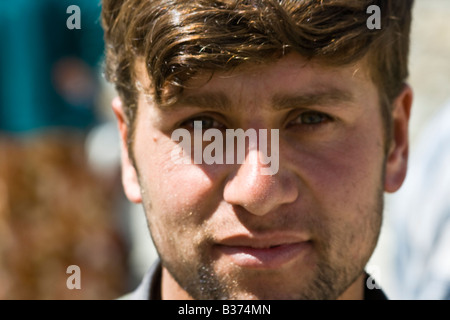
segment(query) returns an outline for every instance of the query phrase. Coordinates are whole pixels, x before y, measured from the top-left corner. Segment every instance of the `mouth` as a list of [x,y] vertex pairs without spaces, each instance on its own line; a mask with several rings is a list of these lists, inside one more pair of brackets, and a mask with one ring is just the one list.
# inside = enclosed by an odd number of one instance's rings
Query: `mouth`
[[216,244],[215,248],[222,258],[228,259],[232,263],[241,267],[257,269],[277,269],[288,263],[297,259],[306,254],[312,247],[312,241],[305,239],[272,237],[264,238],[240,237],[228,238]]

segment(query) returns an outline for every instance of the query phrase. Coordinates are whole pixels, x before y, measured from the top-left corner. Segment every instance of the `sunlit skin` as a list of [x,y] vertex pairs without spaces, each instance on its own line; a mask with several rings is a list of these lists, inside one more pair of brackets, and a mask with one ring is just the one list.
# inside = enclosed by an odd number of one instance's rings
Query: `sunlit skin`
[[[142,92],[139,97],[138,110],[132,150],[128,150],[126,139],[128,131],[120,99],[114,99],[113,108],[117,118],[122,139],[122,164],[124,189],[129,199],[144,206],[152,237],[163,264],[162,299],[363,299],[364,268],[376,245],[382,220],[383,192],[396,192],[405,178],[408,154],[408,122],[412,98],[411,90],[407,85],[393,103],[393,136],[387,149],[378,91],[368,74],[364,60],[345,67],[329,68],[305,60],[297,54],[290,54],[278,60],[264,65],[246,65],[230,72],[201,73],[189,82],[176,106],[165,109],[158,106]],[[261,162],[247,162],[243,164],[173,164],[171,153],[177,142],[171,140],[171,133],[179,127],[191,129],[194,120],[203,120],[204,126],[221,129],[279,129],[279,169],[276,175],[261,175]],[[150,85],[143,63],[137,60],[136,71],[143,88]],[[133,152],[135,167],[128,155]],[[257,149],[249,150],[259,155]]]

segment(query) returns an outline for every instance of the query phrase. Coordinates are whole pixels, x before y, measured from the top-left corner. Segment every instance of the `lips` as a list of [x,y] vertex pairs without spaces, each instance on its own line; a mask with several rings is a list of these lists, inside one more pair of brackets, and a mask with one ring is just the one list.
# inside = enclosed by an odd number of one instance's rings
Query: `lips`
[[236,265],[247,268],[268,269],[277,269],[288,263],[297,259],[304,255],[310,250],[312,245],[310,241],[306,238],[294,237],[272,236],[261,238],[241,236],[231,237],[219,242],[215,247],[222,257],[229,260]]

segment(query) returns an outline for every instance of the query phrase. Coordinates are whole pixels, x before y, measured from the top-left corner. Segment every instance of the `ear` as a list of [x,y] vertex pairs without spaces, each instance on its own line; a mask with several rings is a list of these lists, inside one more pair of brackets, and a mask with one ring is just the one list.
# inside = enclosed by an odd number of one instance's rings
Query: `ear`
[[406,176],[409,150],[409,122],[413,96],[411,86],[405,85],[404,89],[394,102],[394,108],[392,112],[393,129],[393,133],[390,150],[387,156],[384,186],[385,191],[390,193],[395,192],[400,188],[403,183]]
[[141,191],[138,178],[137,172],[130,158],[129,153],[127,139],[128,141],[128,131],[129,129],[127,124],[122,102],[120,98],[117,97],[112,100],[112,108],[117,120],[118,124],[119,131],[121,143],[121,157],[122,177],[122,181],[125,193],[128,199],[132,202],[137,203],[141,203],[142,201]]

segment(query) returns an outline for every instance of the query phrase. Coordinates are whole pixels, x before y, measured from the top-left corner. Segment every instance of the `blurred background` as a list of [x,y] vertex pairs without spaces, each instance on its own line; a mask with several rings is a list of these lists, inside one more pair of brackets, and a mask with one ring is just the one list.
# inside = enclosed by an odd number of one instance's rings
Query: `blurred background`
[[[15,1],[0,1],[0,246],[0,299],[113,299],[133,289],[155,256],[143,214],[129,203],[124,196],[120,179],[118,135],[110,107],[114,92],[103,76],[103,33],[100,22],[100,0],[19,0]],[[66,272],[70,265],[79,265],[81,273],[81,290],[69,290],[65,284],[69,276]],[[69,29],[65,23],[75,12],[66,10],[71,4],[80,7],[80,29]]]
[[[103,79],[103,35],[100,23],[100,0],[17,0],[0,2],[0,161],[0,299],[114,299],[134,288],[156,257],[142,209],[128,202],[123,193],[120,178],[118,134],[110,106],[115,91]],[[446,0],[416,0],[411,43],[410,81],[415,93],[411,124],[411,157],[408,177],[400,192],[386,197],[386,212],[379,244],[367,268],[392,299],[450,299],[450,133],[450,21],[450,2]],[[81,272],[81,290],[68,290],[66,269],[71,265],[79,265]],[[65,22],[72,14],[65,12],[70,5],[78,5],[81,13],[81,29],[68,29]]]
[[415,0],[412,30],[410,62],[410,77],[409,82],[414,91],[414,100],[411,117],[410,130],[410,153],[408,173],[404,185],[397,193],[387,194],[383,228],[378,247],[368,267],[392,299],[450,299],[450,19],[450,0]]

